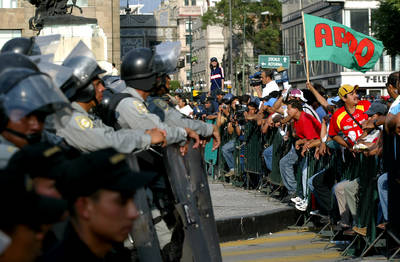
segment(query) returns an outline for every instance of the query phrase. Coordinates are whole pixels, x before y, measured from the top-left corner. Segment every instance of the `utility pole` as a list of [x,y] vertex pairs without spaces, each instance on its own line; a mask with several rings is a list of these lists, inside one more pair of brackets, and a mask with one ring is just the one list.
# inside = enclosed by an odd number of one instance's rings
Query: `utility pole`
[[245,11],[244,16],[244,20],[243,37],[243,43],[242,64],[242,95],[244,95],[245,89],[245,47],[246,31],[245,26],[246,28],[246,17],[247,15]]
[[[233,43],[232,38],[233,33],[232,24],[232,0],[229,0],[229,39],[230,43],[229,44],[229,54],[230,68],[230,72],[229,76],[230,78],[232,88],[233,86],[233,64],[232,47]],[[236,89],[236,86],[235,87]]]
[[189,43],[190,53],[189,57],[190,67],[190,72],[189,76],[190,86],[191,100],[193,100],[193,94],[192,77],[192,18],[193,17],[189,16]]

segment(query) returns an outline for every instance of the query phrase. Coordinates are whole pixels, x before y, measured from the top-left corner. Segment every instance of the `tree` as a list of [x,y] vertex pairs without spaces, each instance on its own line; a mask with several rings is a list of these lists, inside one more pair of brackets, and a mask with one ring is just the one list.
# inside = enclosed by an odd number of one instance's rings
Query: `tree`
[[[281,23],[281,3],[277,0],[263,0],[260,2],[246,2],[243,0],[232,0],[232,20],[233,34],[238,34],[242,39],[242,35],[244,23],[244,15],[246,15],[246,39],[253,43],[256,54],[281,54],[281,33],[280,29]],[[211,8],[202,16],[203,28],[205,28],[209,25],[216,25],[229,26],[229,0],[222,0],[215,5],[215,7]],[[262,15],[260,14],[265,11],[269,11],[270,15]]]
[[173,92],[177,89],[180,89],[181,87],[179,81],[175,80],[171,80],[170,83],[170,88],[169,88],[171,92]]
[[400,0],[380,0],[380,7],[373,12],[372,19],[372,29],[376,38],[382,41],[389,55],[396,55],[400,54],[400,46],[398,42],[400,38]]

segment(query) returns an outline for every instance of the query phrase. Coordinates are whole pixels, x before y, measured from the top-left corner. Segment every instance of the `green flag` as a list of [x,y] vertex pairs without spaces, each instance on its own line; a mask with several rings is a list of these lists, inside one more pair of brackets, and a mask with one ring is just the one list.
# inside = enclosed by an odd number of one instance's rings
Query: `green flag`
[[310,15],[304,14],[304,18],[307,46],[308,60],[324,60],[339,64],[347,68],[360,71],[364,73],[373,67],[382,54],[384,47],[381,41],[375,39],[336,22],[326,19]]

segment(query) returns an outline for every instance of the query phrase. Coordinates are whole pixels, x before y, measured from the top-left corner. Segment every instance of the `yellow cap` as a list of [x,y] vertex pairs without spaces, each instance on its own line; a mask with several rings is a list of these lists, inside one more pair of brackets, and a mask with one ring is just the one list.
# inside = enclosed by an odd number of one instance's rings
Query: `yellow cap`
[[347,94],[351,93],[352,92],[357,89],[358,89],[358,85],[354,86],[346,84],[344,85],[343,85],[339,88],[338,93],[339,97],[342,98]]

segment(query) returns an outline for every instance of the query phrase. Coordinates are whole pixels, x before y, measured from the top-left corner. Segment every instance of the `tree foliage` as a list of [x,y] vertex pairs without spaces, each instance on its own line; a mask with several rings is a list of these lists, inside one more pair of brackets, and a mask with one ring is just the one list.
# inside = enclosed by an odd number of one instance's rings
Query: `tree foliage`
[[400,0],[380,0],[380,7],[373,13],[372,20],[372,28],[375,37],[382,41],[389,55],[400,55],[400,44],[398,43],[400,38]]
[[[255,55],[262,54],[281,54],[281,34],[280,30],[281,20],[281,3],[277,0],[263,0],[260,2],[246,2],[243,0],[232,0],[232,20],[233,34],[241,38],[243,37],[244,15],[246,15],[246,39],[254,44]],[[209,9],[202,17],[203,27],[204,28],[209,25],[218,25],[229,26],[229,0],[222,0],[215,5],[215,7]],[[269,11],[270,15],[261,15],[261,12]]]
[[169,88],[171,92],[173,92],[177,89],[180,89],[181,87],[179,81],[175,80],[171,80],[170,83],[170,88]]

